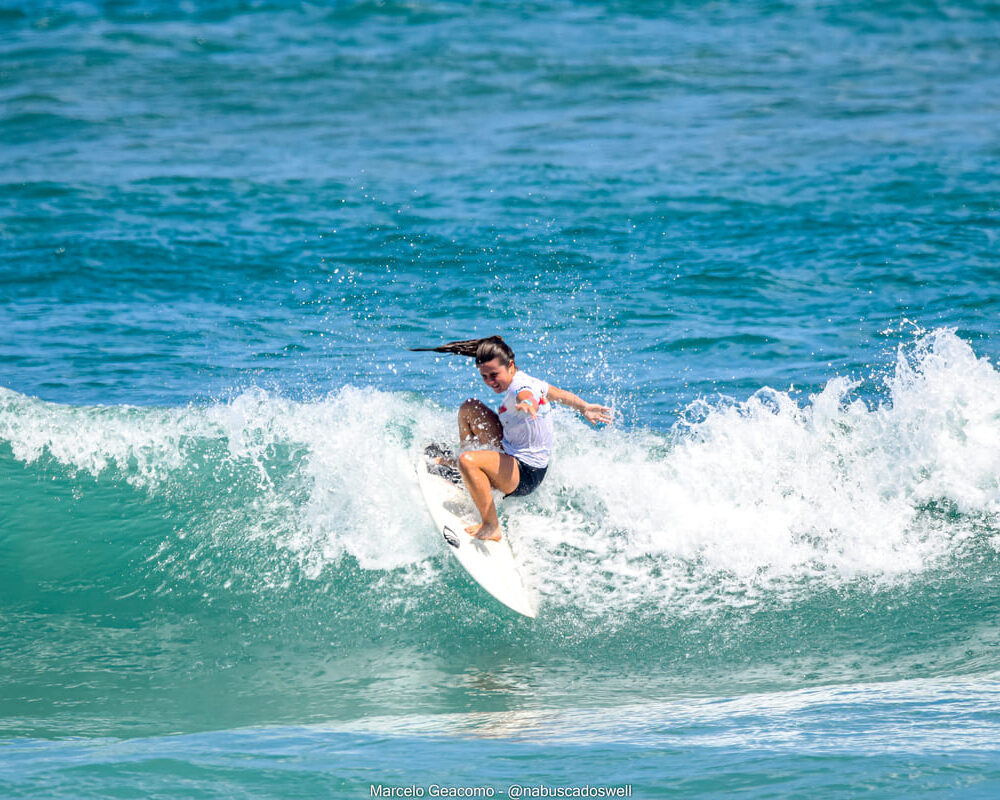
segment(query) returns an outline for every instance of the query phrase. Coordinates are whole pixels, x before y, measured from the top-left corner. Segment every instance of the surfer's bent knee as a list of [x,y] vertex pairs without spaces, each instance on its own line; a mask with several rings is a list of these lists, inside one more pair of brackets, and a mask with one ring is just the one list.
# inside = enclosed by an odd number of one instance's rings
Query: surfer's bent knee
[[469,398],[463,402],[459,409],[459,413],[469,413],[473,411],[488,410],[487,406],[479,400],[474,398]]

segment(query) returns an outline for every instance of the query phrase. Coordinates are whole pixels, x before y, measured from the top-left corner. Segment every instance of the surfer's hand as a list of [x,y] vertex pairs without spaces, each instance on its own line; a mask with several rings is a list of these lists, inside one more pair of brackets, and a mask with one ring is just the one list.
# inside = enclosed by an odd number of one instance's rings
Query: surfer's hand
[[587,403],[583,411],[583,415],[587,420],[593,424],[601,423],[610,424],[612,421],[613,413],[611,409],[597,404]]
[[515,405],[515,409],[522,412],[530,414],[533,419],[537,419],[537,407],[531,400],[524,400],[526,401],[519,402]]

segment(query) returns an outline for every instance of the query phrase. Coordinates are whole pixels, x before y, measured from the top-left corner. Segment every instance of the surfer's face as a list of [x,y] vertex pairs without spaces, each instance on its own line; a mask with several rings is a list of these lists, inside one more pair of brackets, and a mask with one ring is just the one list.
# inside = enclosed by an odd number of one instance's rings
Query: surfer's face
[[487,362],[477,365],[485,383],[496,393],[502,393],[506,391],[513,379],[514,365],[505,366],[500,363],[499,359],[495,358]]

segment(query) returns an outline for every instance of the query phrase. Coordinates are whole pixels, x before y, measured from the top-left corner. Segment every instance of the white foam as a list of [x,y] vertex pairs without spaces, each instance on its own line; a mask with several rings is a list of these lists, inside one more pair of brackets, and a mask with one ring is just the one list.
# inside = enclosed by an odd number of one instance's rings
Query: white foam
[[259,462],[275,443],[300,448],[303,453],[300,477],[301,500],[285,532],[284,545],[302,554],[308,561],[310,574],[318,575],[324,565],[348,553],[365,569],[390,569],[422,561],[438,552],[415,481],[411,452],[415,440],[444,436],[439,413],[394,394],[348,387],[322,401],[296,404],[259,391],[243,395],[228,404],[211,408],[206,414],[224,430],[235,457],[249,457]]
[[[858,384],[842,377],[832,379],[821,392],[800,404],[787,392],[764,388],[743,402],[700,403],[690,411],[697,421],[677,426],[671,438],[643,431],[618,435],[598,434],[571,420],[559,420],[563,435],[559,455],[534,503],[537,514],[517,524],[536,544],[532,555],[537,575],[559,586],[586,610],[654,604],[664,609],[681,599],[681,610],[694,608],[699,596],[732,603],[750,602],[761,588],[804,581],[838,584],[856,579],[899,580],[935,565],[984,525],[994,525],[1000,499],[1000,374],[950,330],[937,330],[900,349],[885,401],[872,405],[851,397]],[[960,516],[931,513],[928,503],[942,502],[960,511]]]

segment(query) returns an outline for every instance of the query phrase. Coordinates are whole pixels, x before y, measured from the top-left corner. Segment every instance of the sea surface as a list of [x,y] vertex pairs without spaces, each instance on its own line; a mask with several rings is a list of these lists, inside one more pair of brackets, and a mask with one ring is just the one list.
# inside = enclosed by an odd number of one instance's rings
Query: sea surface
[[[566,1],[5,0],[0,22],[0,798],[364,798],[393,792],[592,797],[610,786],[640,798],[997,798],[1000,782],[1000,3],[922,0]],[[616,424],[596,429],[567,408],[556,409],[557,445],[546,481],[532,497],[503,502],[500,517],[541,607],[535,621],[510,613],[474,585],[438,540],[415,483],[414,461],[427,440],[454,441],[456,407],[468,396],[496,402],[468,359],[406,349],[500,332],[522,370],[615,409]]]

